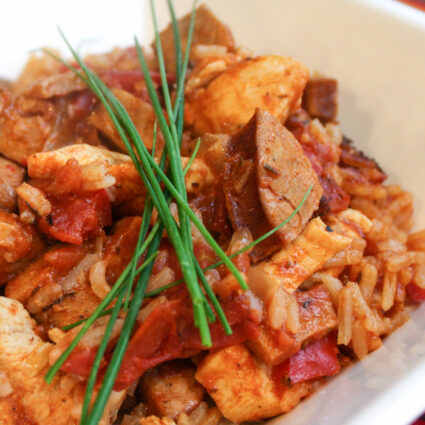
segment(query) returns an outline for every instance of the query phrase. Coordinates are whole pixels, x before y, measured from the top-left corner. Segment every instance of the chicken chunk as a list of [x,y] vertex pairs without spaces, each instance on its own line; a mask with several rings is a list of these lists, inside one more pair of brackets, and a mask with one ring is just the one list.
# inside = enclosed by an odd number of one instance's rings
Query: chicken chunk
[[55,119],[55,114],[53,104],[48,101],[25,96],[13,96],[5,91],[0,91],[0,153],[6,157],[21,164],[26,164],[28,156],[36,152],[41,152],[53,128]]
[[212,81],[205,90],[201,90],[191,105],[195,115],[194,124],[195,133],[202,134],[207,132],[232,134],[239,130],[241,126],[247,123],[257,108],[265,109],[283,123],[293,109],[298,107],[303,90],[308,79],[308,69],[301,63],[290,57],[272,56],[262,56],[241,62],[225,71]]
[[30,312],[34,314],[39,323],[49,326],[63,327],[89,316],[98,305],[99,300],[93,292],[88,281],[88,272],[91,266],[100,258],[100,254],[85,253],[81,248],[71,247],[53,248],[36,261],[29,264],[27,268],[7,283],[5,291],[6,296],[23,303]]
[[[51,56],[43,52],[36,52],[31,55],[21,72],[17,80],[13,84],[13,91],[20,93],[31,87],[34,83],[50,76],[61,72],[62,68],[62,64]],[[60,57],[60,52],[50,49],[50,51]]]
[[299,307],[300,329],[295,335],[296,341],[302,346],[314,340],[319,340],[330,331],[336,328],[338,323],[336,315],[329,292],[324,285],[320,284],[305,292],[298,292],[296,294]]
[[14,263],[23,258],[30,253],[31,249],[33,233],[32,227],[21,223],[16,215],[0,209],[0,264],[3,265]]
[[147,399],[149,411],[161,417],[166,416],[172,419],[176,419],[181,412],[189,413],[197,407],[201,402],[204,396],[205,392],[203,388],[195,379],[195,368],[188,363],[178,360],[161,365],[145,373],[142,378],[142,388]]
[[[192,48],[197,45],[213,45],[224,46],[230,51],[235,50],[235,42],[229,27],[221,22],[217,18],[206,5],[203,4],[196,9],[196,18],[192,42]],[[160,33],[160,36],[164,54],[164,58],[167,71],[176,73],[174,41],[172,26],[171,23],[165,30]],[[190,23],[190,13],[179,20],[179,29],[183,52],[185,51]],[[194,57],[191,53],[191,59]]]
[[16,164],[4,158],[0,157],[0,207],[9,211],[12,211],[16,209],[16,201],[17,197],[16,192],[16,188],[22,183],[25,172],[23,168]]
[[304,345],[321,338],[330,331],[336,328],[337,324],[337,319],[329,292],[324,285],[318,285],[307,291],[296,293],[298,305],[299,327],[295,334],[288,331],[285,327],[280,330],[272,329],[264,323],[260,329],[260,334],[258,338],[247,342],[249,347],[262,361],[271,366],[277,365],[301,349]]
[[279,364],[286,359],[297,352],[300,348],[299,344],[296,340],[294,335],[288,332],[286,328],[279,330],[273,329],[266,324],[262,324],[258,338],[253,340],[247,341],[247,345],[258,358],[268,366],[273,366]]
[[50,177],[54,170],[66,164],[67,160],[74,159],[78,162],[80,166],[88,166],[94,164],[106,167],[109,167],[114,164],[121,163],[131,162],[131,158],[126,155],[85,144],[77,144],[68,146],[53,151],[36,153],[32,155],[28,158],[28,173],[31,178],[40,179],[45,179]]
[[87,89],[87,87],[83,81],[71,71],[48,76],[39,80],[28,89],[26,90],[26,94],[41,99],[48,99],[57,96],[64,96],[70,93]]
[[46,152],[42,152],[31,155],[28,160],[28,174],[33,180],[31,183],[41,189],[46,193],[54,195],[60,195],[65,193],[86,192],[94,191],[111,187],[117,183],[117,179],[113,173],[114,169],[118,174],[122,184],[128,173],[127,169],[125,174],[118,168],[116,168],[117,165],[132,166],[130,157],[126,155],[86,144],[75,144],[55,150]]
[[231,138],[226,148],[226,158],[224,176],[224,185],[227,206],[234,229],[248,227],[255,239],[281,223],[292,214],[311,185],[312,190],[301,208],[291,221],[279,230],[274,237],[269,238],[256,246],[250,256],[256,262],[270,254],[283,244],[287,245],[299,235],[319,203],[322,192],[320,184],[311,164],[293,135],[268,112],[257,109],[253,117],[245,127]]
[[351,244],[352,238],[339,234],[326,226],[320,218],[314,218],[307,226],[299,237],[286,248],[274,254],[270,261],[264,261],[250,268],[248,274],[248,284],[255,294],[261,298],[266,305],[271,301],[277,290],[282,287],[288,292],[293,293],[301,284],[304,280],[323,267],[326,262],[337,253]]
[[266,418],[272,417],[290,410],[303,398],[309,395],[318,386],[317,382],[311,381],[299,383],[280,391],[270,375],[270,370],[256,360],[244,345],[234,345],[209,354],[199,365],[196,374],[196,378],[206,389],[215,402],[225,418],[233,422],[256,421]]
[[[151,150],[153,145],[154,124],[156,120],[156,116],[153,108],[151,104],[137,97],[126,91],[118,89],[112,89],[117,98],[122,104],[128,113],[141,137],[147,149]],[[103,104],[99,104],[91,114],[88,122],[108,137],[120,151],[127,152],[126,146],[119,135]],[[162,135],[158,126],[157,141],[157,147],[163,145]]]
[[[145,187],[130,157],[124,154],[85,144],[76,144],[52,151],[38,153],[30,156],[28,160],[28,175],[34,179],[33,184],[54,195],[62,194],[61,190],[70,191],[68,186],[83,191],[91,191],[108,188],[112,206],[121,215],[134,215],[143,210],[146,193]],[[185,176],[186,186],[188,193],[197,193],[214,182],[214,175],[210,167],[201,159],[195,158]],[[72,178],[59,184],[60,179],[67,178],[66,168],[74,170]],[[190,160],[186,157],[182,157],[183,168]]]
[[[0,418],[7,424],[16,424],[15,419],[18,407],[21,418],[27,418],[28,423],[38,425],[78,425],[84,393],[84,385],[76,381],[74,388],[70,391],[65,391],[60,382],[65,376],[61,374],[54,378],[53,382],[49,385],[44,381],[44,377],[49,367],[49,354],[54,344],[43,342],[34,331],[35,323],[19,302],[0,296],[0,370],[5,373],[13,391],[11,395],[0,403]],[[109,425],[113,420],[125,396],[125,391],[112,393],[108,404],[101,422],[102,425]]]

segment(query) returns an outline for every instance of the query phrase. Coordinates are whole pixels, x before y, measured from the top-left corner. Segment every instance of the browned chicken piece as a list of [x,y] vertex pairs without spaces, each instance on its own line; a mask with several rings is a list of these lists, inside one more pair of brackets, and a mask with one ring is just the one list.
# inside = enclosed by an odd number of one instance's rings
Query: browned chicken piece
[[25,171],[22,167],[4,158],[0,157],[0,207],[9,211],[15,211],[17,204],[16,188],[22,183]]
[[262,56],[240,62],[225,71],[213,80],[206,88],[201,90],[189,105],[194,115],[194,131],[198,134],[203,134],[207,132],[233,134],[246,124],[253,114],[256,108],[260,108],[269,112],[279,120],[284,122],[291,112],[299,106],[303,90],[308,79],[308,70],[304,65],[290,57],[271,56]]
[[32,262],[17,276],[8,282],[5,291],[7,297],[20,301],[37,319],[41,323],[50,326],[62,327],[89,316],[98,305],[99,300],[92,291],[87,276],[90,268],[95,262],[101,259],[101,253],[92,253],[93,248],[89,245],[85,247],[86,251],[81,247],[63,245],[54,247],[37,260]]
[[33,232],[31,226],[22,224],[16,215],[0,209],[0,264],[5,265],[9,263],[14,263],[23,258],[30,253],[31,249]]
[[107,292],[110,286],[114,283],[130,260],[136,243],[141,221],[140,217],[127,217],[117,222],[112,234],[108,238],[104,251],[100,250],[93,242],[88,242],[82,246],[60,245],[53,247],[40,258],[31,264],[17,276],[8,282],[5,292],[7,296],[22,302],[25,306],[37,319],[39,323],[60,328],[89,316],[101,301],[94,291],[91,272],[101,263],[101,268],[104,272],[103,286]]
[[[80,422],[81,408],[84,396],[85,385],[69,375],[59,372],[50,384],[45,383],[44,377],[50,366],[49,357],[55,345],[47,342],[43,342],[35,332],[36,323],[19,302],[5,297],[0,297],[0,372],[7,391],[4,397],[0,397],[0,423],[6,425],[76,425]],[[126,391],[113,391],[110,397],[99,425],[108,425],[114,421],[118,411],[125,397]]]
[[55,116],[54,106],[51,102],[24,96],[18,96],[14,97],[9,93],[5,91],[0,91],[0,151],[4,156],[21,164],[26,164],[28,156],[34,153],[42,151],[45,144],[52,130],[54,124]]
[[92,191],[111,187],[115,184],[116,180],[111,171],[112,166],[118,164],[132,164],[130,156],[86,144],[74,144],[62,148],[46,152],[41,152],[30,155],[28,159],[28,174],[34,181],[38,187],[51,194],[57,195],[74,191]]
[[[203,4],[197,8],[195,26],[192,41],[192,47],[198,45],[215,45],[224,46],[230,51],[235,50],[235,42],[231,31],[229,27],[221,22],[211,11],[207,6]],[[171,23],[165,30],[160,33],[161,41],[163,49],[165,63],[167,71],[175,73],[175,54],[173,33]],[[183,55],[186,47],[190,21],[190,13],[179,20],[179,29],[182,43]]]
[[323,77],[315,77],[310,79],[307,84],[303,94],[302,104],[304,109],[308,112],[311,117],[320,119],[325,122],[335,121],[337,116],[338,108],[338,84],[335,79]]
[[52,75],[37,81],[25,91],[26,95],[42,99],[49,99],[55,96],[64,96],[70,93],[87,89],[87,87],[83,81],[71,71]]
[[[0,286],[10,281],[25,269],[33,261],[41,255],[45,250],[45,242],[40,234],[33,226],[22,224],[16,218],[16,222],[11,226],[17,231],[14,235],[19,235],[16,240],[22,240],[11,247],[6,247],[6,257],[0,257]],[[3,214],[6,213],[0,210],[0,223],[1,228],[1,223],[4,219]],[[9,262],[6,258],[15,260]]]
[[[42,311],[35,310],[34,315],[38,322],[48,328],[53,327],[62,328],[90,316],[98,306],[100,300],[93,292],[87,279],[82,281],[72,288],[73,289],[64,296],[61,294],[53,293],[52,296],[57,298],[52,302],[48,299],[46,301],[51,303],[47,307],[43,307]],[[32,304],[38,307],[36,302],[28,303],[28,310],[34,311]]]
[[175,420],[180,413],[189,413],[195,409],[201,402],[205,394],[205,390],[195,379],[195,368],[187,361],[179,360],[165,363],[145,373],[142,378],[141,387],[147,399],[149,412],[161,417],[166,416]]
[[338,323],[336,314],[332,304],[330,293],[324,285],[320,284],[307,291],[303,292],[301,291],[296,293],[297,300],[299,305],[299,312],[300,326],[299,330],[295,335],[296,341],[302,346],[316,340],[323,338],[327,333],[336,328]]
[[[151,104],[145,101],[140,99],[128,92],[120,89],[113,89],[114,94],[122,104],[128,113],[136,127],[147,149],[151,150],[153,145],[154,124],[156,120],[156,116],[153,108]],[[89,123],[108,137],[120,151],[127,152],[125,145],[118,133],[115,127],[103,105],[99,104],[92,113],[89,118]],[[162,135],[158,125],[157,140],[157,147],[163,146],[163,142]]]
[[253,340],[247,341],[247,345],[260,360],[269,366],[273,366],[279,364],[292,355],[299,351],[300,347],[296,340],[295,336],[288,331],[286,327],[280,330],[273,329],[266,324],[262,324],[260,328],[260,333],[257,339]]
[[248,227],[255,239],[281,223],[295,210],[310,186],[312,189],[306,201],[293,219],[274,235],[255,247],[250,257],[257,262],[279,248],[282,244],[286,245],[299,235],[317,207],[322,193],[322,188],[308,158],[304,154],[302,149],[292,134],[283,127],[270,113],[257,109],[253,117],[243,129],[232,137],[227,145],[224,178],[224,185],[227,206],[232,223],[235,229]]
[[324,285],[318,285],[307,291],[296,293],[298,305],[299,327],[298,331],[294,334],[288,331],[286,327],[279,330],[274,330],[265,324],[262,325],[259,337],[255,340],[248,341],[249,348],[264,362],[270,366],[277,365],[301,349],[304,345],[321,338],[337,326],[337,317],[333,307],[329,292]]
[[15,299],[24,304],[28,301],[32,294],[36,292],[41,287],[46,284],[52,283],[54,282],[52,269],[48,262],[43,257],[31,263],[26,269],[15,278],[10,280],[6,286],[5,295],[10,298]]
[[[50,76],[59,72],[63,66],[60,62],[43,52],[38,52],[31,55],[18,78],[13,84],[13,91],[20,93],[29,87],[37,81]],[[55,54],[60,55],[59,51],[51,50]]]
[[292,293],[308,278],[314,273],[322,268],[328,260],[347,247],[352,243],[352,238],[341,234],[327,227],[319,217],[310,221],[300,236],[286,248],[282,249],[272,256],[270,260],[261,262],[257,265],[250,267],[248,275],[248,284],[255,294],[261,298],[263,302],[267,305],[271,302],[276,293],[282,288],[286,291]]
[[206,389],[225,418],[233,422],[239,423],[247,421],[254,421],[275,416],[290,410],[302,399],[319,387],[320,381],[307,381],[295,384],[291,388],[287,387],[280,389],[272,378],[270,369],[256,359],[244,345],[234,345],[208,354],[199,365],[196,374],[196,378]]

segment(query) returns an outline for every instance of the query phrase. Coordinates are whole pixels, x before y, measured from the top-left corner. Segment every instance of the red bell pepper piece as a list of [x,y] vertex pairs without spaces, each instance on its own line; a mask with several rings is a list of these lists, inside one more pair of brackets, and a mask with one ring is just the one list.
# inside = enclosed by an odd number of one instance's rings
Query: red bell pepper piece
[[292,384],[317,378],[331,376],[337,374],[340,370],[340,366],[337,357],[338,350],[335,335],[328,335],[324,339],[314,342],[291,357],[287,360],[273,368],[272,375],[276,382],[282,383],[285,378]]
[[413,283],[409,283],[406,287],[407,292],[413,301],[418,302],[424,302],[425,300],[425,289],[421,288]]

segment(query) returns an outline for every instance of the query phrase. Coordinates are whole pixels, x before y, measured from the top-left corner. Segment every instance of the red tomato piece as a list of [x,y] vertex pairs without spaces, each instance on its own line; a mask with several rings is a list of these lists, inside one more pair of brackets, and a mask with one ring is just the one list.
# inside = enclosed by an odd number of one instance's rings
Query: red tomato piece
[[[97,348],[80,350],[78,348],[73,351],[61,368],[64,372],[70,373],[86,378],[88,378],[97,353]],[[101,366],[102,367],[106,366],[106,362],[102,359]]]
[[56,196],[49,199],[52,204],[52,211],[49,223],[45,217],[39,221],[40,230],[49,236],[60,241],[78,245],[82,244],[84,240],[99,233],[102,228],[111,224],[112,220],[110,204],[108,196],[105,190],[98,191],[82,194],[68,194]]
[[[177,358],[188,357],[206,348],[202,346],[198,328],[194,327],[190,301],[185,297],[171,301],[167,301],[157,306],[133,335],[125,353],[119,373],[114,388],[120,390],[128,387],[138,379],[146,370],[164,362]],[[259,332],[258,325],[249,320],[249,309],[242,297],[228,300],[223,303],[223,308],[233,331],[232,335],[226,335],[222,326],[218,321],[210,325],[213,348],[219,348],[244,342],[245,340],[256,338]],[[94,360],[97,348],[91,350],[75,350],[61,369],[87,379]],[[106,360],[103,360],[102,367],[106,366]]]
[[89,90],[77,93],[72,96],[68,107],[72,110],[72,116],[74,120],[80,120],[84,118],[90,111],[95,103],[95,96]]
[[275,381],[281,383],[284,378],[289,378],[291,384],[317,378],[335,375],[340,371],[340,366],[337,357],[338,350],[335,335],[330,335],[322,339],[311,344],[294,355],[287,360],[273,368],[272,375]]
[[406,287],[407,292],[412,300],[416,302],[424,302],[425,300],[425,289],[421,288],[413,283],[409,283]]
[[338,350],[335,336],[327,336],[327,337],[311,344],[291,357],[289,363],[289,376],[292,383],[302,382],[303,381],[321,377],[336,375],[340,370],[340,366],[337,357]]
[[117,377],[115,384],[115,389],[119,390],[129,386],[148,369],[166,361],[175,358],[181,351],[181,345],[177,337],[176,325],[171,308],[171,302],[166,302],[156,307],[137,331],[132,338],[124,356],[121,368]]
[[81,246],[65,246],[67,247],[62,247],[49,251],[44,255],[44,259],[50,264],[55,267],[56,270],[67,271],[77,264],[84,256],[84,251]]
[[[144,81],[144,78],[141,70],[135,70],[110,69],[105,71],[102,75],[102,77],[108,85],[120,88],[127,91],[134,91],[135,84]],[[150,71],[151,78],[154,82],[159,85],[161,84],[161,77],[159,71]],[[173,84],[176,80],[175,74],[166,73],[166,79],[168,84]]]

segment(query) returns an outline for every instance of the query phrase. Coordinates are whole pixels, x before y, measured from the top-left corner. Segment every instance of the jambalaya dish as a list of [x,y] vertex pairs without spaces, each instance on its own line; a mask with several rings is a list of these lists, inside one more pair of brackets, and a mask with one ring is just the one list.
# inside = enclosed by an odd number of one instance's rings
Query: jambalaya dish
[[203,4],[192,14],[170,24],[151,47],[116,48],[109,53],[66,62],[49,49],[32,55],[16,82],[0,81],[0,425],[217,425],[222,417],[236,423],[266,419],[287,412],[352,362],[381,347],[383,338],[409,320],[406,307],[425,300],[425,230],[411,233],[413,196],[398,186],[384,184],[388,175],[344,136],[337,122],[337,80],[310,72],[306,66],[291,57],[273,55],[253,57],[248,50],[238,47],[229,28]]

